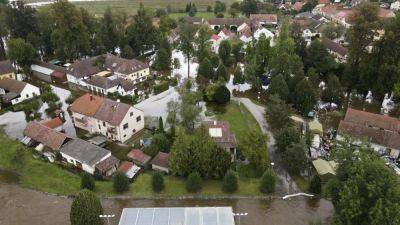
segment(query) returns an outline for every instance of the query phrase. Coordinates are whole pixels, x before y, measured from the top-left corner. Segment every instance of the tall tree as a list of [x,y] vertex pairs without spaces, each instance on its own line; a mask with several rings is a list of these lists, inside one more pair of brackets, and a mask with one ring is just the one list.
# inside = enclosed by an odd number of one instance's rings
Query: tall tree
[[244,71],[245,78],[246,82],[250,84],[252,88],[256,89],[260,89],[262,85],[260,76],[259,71],[259,65],[258,65],[256,57],[253,57],[250,61],[250,62],[246,64]]
[[26,5],[24,1],[20,0],[16,0],[18,1],[14,1],[7,7],[5,21],[10,33],[11,38],[19,38],[26,39],[29,33],[34,33],[37,31],[36,10],[31,7]]
[[206,78],[210,80],[213,79],[214,79],[214,70],[212,65],[209,59],[207,57],[200,62],[198,69],[198,75]]
[[110,8],[108,7],[105,11],[102,19],[101,20],[101,24],[100,33],[102,42],[107,52],[115,53],[115,49],[118,45],[119,41],[118,33],[117,31],[115,22]]
[[291,105],[289,105],[284,102],[277,95],[273,95],[269,97],[269,103],[266,108],[265,114],[266,118],[270,125],[273,130],[278,130],[282,128],[283,127],[287,127],[291,126],[293,122],[290,118],[290,117],[293,112]]
[[16,63],[21,67],[26,69],[30,64],[32,62],[36,55],[35,51],[32,45],[31,44],[26,42],[22,39],[20,38],[16,38],[18,39],[12,39],[7,42],[8,47],[7,54],[8,58],[12,61]]
[[324,75],[336,68],[336,63],[333,57],[327,50],[325,46],[318,40],[313,40],[310,47],[308,50],[308,58],[310,66],[316,69],[317,73],[321,75]]
[[182,120],[182,124],[186,129],[187,131],[192,132],[194,131],[196,122],[198,122],[200,113],[201,112],[201,108],[198,104],[199,100],[199,95],[195,92],[190,92],[182,95],[181,98],[182,100],[179,113],[180,113],[180,117]]
[[69,60],[76,59],[80,57],[89,53],[90,49],[90,39],[88,29],[83,22],[82,15],[80,12],[73,4],[66,1],[59,1],[51,5],[53,11],[55,28],[53,32],[51,37],[55,50],[55,54],[59,60]]
[[310,81],[306,78],[305,78],[297,84],[295,90],[295,106],[297,110],[306,115],[308,113],[313,109],[317,101],[316,97],[316,93]]
[[258,7],[257,5],[258,1],[256,0],[244,0],[241,4],[241,12],[248,17],[251,14],[257,13],[258,11]]
[[307,152],[307,146],[302,142],[295,144],[294,145],[287,148],[282,157],[289,172],[293,174],[298,174],[302,171],[307,168],[308,163]]
[[289,94],[289,89],[287,84],[284,78],[280,73],[272,78],[268,89],[268,94],[271,95],[278,95],[282,100],[286,102],[288,100]]
[[127,28],[127,39],[135,54],[136,55],[142,55],[145,51],[153,48],[157,41],[157,29],[153,25],[151,16],[147,13],[142,3],[141,2],[136,14],[133,19],[133,23]]
[[194,26],[190,24],[185,23],[181,23],[180,26],[180,32],[178,48],[181,52],[182,51],[186,58],[188,63],[188,78],[190,78],[190,60],[194,53],[194,45],[193,38],[196,32],[196,30]]
[[325,101],[335,103],[341,106],[344,95],[343,97],[343,89],[337,76],[333,75],[331,75],[328,80],[327,86],[325,90],[323,90],[322,95],[322,99]]
[[195,38],[196,47],[196,51],[195,53],[197,58],[200,63],[206,58],[210,58],[210,47],[211,43],[210,41],[210,37],[212,33],[211,29],[208,27],[210,26],[202,25],[198,30],[197,34]]
[[255,131],[257,130],[251,130],[246,136],[243,140],[240,147],[243,154],[249,161],[251,167],[253,167],[255,171],[257,171],[259,176],[261,176],[264,171],[266,170],[269,165],[268,148],[267,142],[269,138],[260,132]]

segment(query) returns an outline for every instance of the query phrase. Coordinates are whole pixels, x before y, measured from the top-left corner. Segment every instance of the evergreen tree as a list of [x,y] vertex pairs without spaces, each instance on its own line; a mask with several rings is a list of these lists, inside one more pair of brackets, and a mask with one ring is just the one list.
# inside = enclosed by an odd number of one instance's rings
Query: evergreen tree
[[253,57],[248,64],[246,64],[244,72],[246,82],[250,84],[252,88],[257,89],[257,90],[261,89],[262,83],[261,84],[260,74],[258,73],[259,67],[259,66],[255,57]]
[[234,75],[233,82],[234,85],[243,84],[245,83],[245,78],[240,67],[238,67],[235,71]]
[[127,191],[129,188],[129,179],[124,173],[120,172],[116,172],[113,176],[112,180],[113,182],[113,187],[115,192],[120,193]]
[[113,18],[113,15],[110,8],[108,7],[104,13],[104,15],[101,21],[101,28],[100,33],[103,44],[108,53],[109,52],[114,53],[116,47],[118,46],[119,40],[118,34],[116,29],[116,25]]
[[180,26],[180,34],[178,42],[178,48],[185,56],[187,60],[188,70],[188,79],[190,76],[190,60],[193,55],[195,50],[194,45],[193,38],[195,35],[196,30],[193,25],[184,23],[183,22]]
[[156,57],[154,61],[153,66],[156,70],[169,70],[171,66],[171,58],[169,54],[166,49],[162,48],[160,48],[157,52]]
[[229,75],[224,64],[221,63],[218,67],[215,73],[215,80],[217,80],[228,81],[229,79]]
[[230,170],[225,174],[222,185],[222,190],[227,193],[234,193],[238,188],[238,177],[237,173],[231,170]]
[[299,82],[296,86],[294,96],[295,94],[295,106],[298,111],[305,115],[312,110],[313,110],[314,106],[315,105],[317,100],[315,91],[311,83],[308,79],[304,78],[303,80]]
[[163,133],[165,132],[164,127],[164,125],[162,117],[159,117],[159,122],[158,120],[159,123],[158,128],[158,132]]
[[306,153],[308,149],[305,143],[300,142],[300,143],[295,144],[292,146],[287,148],[283,155],[283,159],[287,168],[288,172],[292,173],[293,174],[300,174],[300,172],[306,168],[308,164],[308,159]]
[[192,193],[195,192],[199,192],[202,188],[202,180],[199,174],[200,173],[194,172],[187,177],[186,185],[186,189],[187,191]]
[[337,76],[333,75],[331,75],[328,80],[327,86],[323,92],[322,94],[322,98],[324,101],[336,103],[336,104],[341,105],[343,98],[343,90],[339,80]]
[[262,193],[266,194],[270,194],[274,192],[275,190],[276,176],[273,170],[271,169],[267,169],[264,173],[261,179],[260,190]]
[[322,74],[326,74],[330,71],[336,68],[336,63],[332,55],[328,52],[326,47],[318,40],[313,40],[315,41],[312,41],[311,45],[308,50],[308,56],[310,63],[311,66],[316,69],[317,73]]
[[99,216],[103,213],[103,209],[100,201],[91,191],[87,190],[81,190],[75,198],[72,203],[70,213],[70,219],[71,225],[102,225],[103,222]]
[[200,62],[198,69],[198,75],[199,75],[211,80],[212,79],[214,79],[214,70],[212,65],[209,59],[207,57]]
[[289,105],[283,102],[279,97],[280,96],[273,95],[269,97],[269,103],[266,108],[266,112],[265,114],[266,118],[270,125],[273,131],[274,130],[278,130],[282,128],[291,126],[293,122],[290,117],[293,112],[291,105]]
[[276,146],[279,153],[283,153],[287,150],[286,149],[300,142],[300,132],[295,127],[291,126],[289,127],[282,127],[282,129],[280,129],[276,137]]
[[215,101],[219,104],[225,104],[229,102],[230,100],[230,96],[231,94],[227,87],[225,85],[221,85],[215,90],[215,94],[214,97]]
[[165,189],[164,178],[162,174],[162,173],[157,171],[158,172],[154,172],[152,178],[152,188],[154,192],[160,192]]
[[229,40],[223,40],[220,44],[218,50],[218,54],[221,60],[221,61],[224,65],[225,66],[229,67],[230,66],[232,62],[231,55],[231,45]]
[[288,101],[289,95],[289,89],[284,77],[280,74],[275,76],[271,79],[271,82],[268,89],[268,94],[271,95],[278,95],[284,102]]
[[93,177],[89,174],[87,173],[83,173],[81,177],[81,188],[83,189],[94,190],[95,186],[95,182]]

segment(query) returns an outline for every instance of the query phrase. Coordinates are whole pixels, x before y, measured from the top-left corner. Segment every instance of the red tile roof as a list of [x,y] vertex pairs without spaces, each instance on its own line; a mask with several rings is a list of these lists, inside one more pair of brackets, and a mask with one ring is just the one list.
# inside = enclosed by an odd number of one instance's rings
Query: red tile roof
[[151,163],[153,165],[160,166],[158,167],[168,168],[169,164],[169,155],[168,153],[160,152],[154,157],[154,158]]
[[42,122],[43,125],[49,128],[53,129],[59,127],[63,125],[63,121],[58,117]]
[[127,161],[123,161],[120,165],[118,169],[118,171],[125,173],[129,171],[132,168],[134,164],[131,162]]
[[368,112],[358,110],[350,108],[348,108],[344,119],[346,121],[360,124],[364,126],[367,126],[380,128],[397,132],[400,132],[400,120],[396,119],[396,118],[384,115],[376,114]]
[[43,125],[37,122],[34,121],[29,123],[28,124],[23,132],[25,136],[29,137],[33,140],[42,144],[52,149],[53,150],[58,151],[65,142],[70,139],[66,136],[66,134],[58,132]]
[[214,34],[213,34],[211,38],[212,39],[216,41],[220,39],[220,37],[218,35]]
[[104,101],[104,98],[87,93],[87,94],[84,95],[76,99],[71,105],[71,111],[74,112],[88,116],[94,116]]
[[148,161],[149,161],[151,157],[147,155],[142,151],[138,149],[132,149],[127,155],[127,157],[142,164],[144,164]]

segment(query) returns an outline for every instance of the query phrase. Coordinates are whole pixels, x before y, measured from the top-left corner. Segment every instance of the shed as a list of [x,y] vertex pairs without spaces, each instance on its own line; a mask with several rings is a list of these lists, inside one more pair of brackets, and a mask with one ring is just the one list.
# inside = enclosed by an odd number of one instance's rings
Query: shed
[[152,165],[152,169],[154,170],[158,170],[167,173],[169,173],[169,153],[159,152],[154,158],[151,163]]
[[318,120],[314,119],[314,120],[309,122],[308,124],[310,131],[317,134],[321,134],[322,136],[323,132],[323,127],[322,125]]
[[131,162],[127,161],[123,161],[117,170],[123,173],[130,179],[134,178],[139,172],[141,169],[140,167],[136,165]]
[[138,149],[132,149],[127,155],[128,158],[132,160],[135,164],[142,166],[146,166],[151,159],[151,157],[146,154],[142,151]]
[[323,159],[317,159],[313,161],[312,162],[312,163],[316,171],[323,181],[327,181],[331,177],[336,175],[336,169],[338,164],[336,162],[332,161],[327,161]]

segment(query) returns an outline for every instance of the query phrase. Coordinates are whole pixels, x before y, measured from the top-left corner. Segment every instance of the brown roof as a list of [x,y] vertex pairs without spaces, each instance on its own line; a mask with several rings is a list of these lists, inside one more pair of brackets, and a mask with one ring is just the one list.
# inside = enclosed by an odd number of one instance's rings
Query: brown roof
[[222,26],[227,25],[234,25],[239,26],[244,23],[248,21],[246,18],[213,18],[208,20],[208,24],[213,25],[218,25]]
[[250,14],[250,20],[254,20],[262,22],[272,23],[276,23],[278,21],[277,16],[277,14]]
[[6,74],[10,73],[15,72],[15,70],[11,62],[12,61],[6,60],[2,61],[0,61],[0,74]]
[[322,38],[322,42],[325,46],[328,49],[332,51],[337,53],[342,56],[346,56],[347,54],[347,49],[338,43],[335,42],[327,38]]
[[400,132],[400,121],[396,118],[384,115],[376,114],[368,112],[357,110],[348,107],[344,120],[348,122],[352,122],[358,124],[369,127],[374,127],[386,130],[388,130],[396,132]]
[[96,76],[91,76],[86,82],[91,85],[105,89],[108,89],[116,86],[117,84],[116,80],[109,79],[108,77],[98,76],[94,75]]
[[37,142],[41,143],[46,146],[53,150],[58,151],[64,143],[68,141],[69,139],[66,134],[58,132],[37,122],[34,121],[29,123],[28,124],[23,132],[25,136],[29,137],[33,140]]
[[215,142],[219,147],[224,148],[235,148],[236,146],[236,140],[235,135],[230,132],[230,128],[229,123],[228,123],[224,121],[203,121],[203,124],[207,129],[208,132],[211,128],[220,128],[221,130],[221,136],[219,137],[212,137]]
[[7,90],[8,92],[12,92],[20,94],[23,90],[25,87],[27,83],[20,81],[8,78],[3,78],[5,79],[0,80],[0,88]]
[[131,106],[127,104],[110,100],[111,99],[104,99],[104,100],[98,109],[94,116],[96,118],[100,120],[105,121],[113,125],[119,125],[122,121],[129,110]]
[[134,59],[126,59],[115,56],[116,55],[107,54],[106,57],[104,66],[109,70],[116,73],[127,74],[129,74],[145,69],[150,67],[145,63]]
[[50,69],[64,74],[67,73],[67,69],[64,67],[58,66],[51,63],[41,61],[37,61],[33,64],[36,65]]
[[52,119],[50,119],[46,121],[42,122],[42,126],[43,125],[51,129],[53,129],[59,127],[63,125],[63,121],[58,117]]
[[151,157],[147,155],[142,151],[138,149],[132,149],[127,155],[127,157],[140,163],[143,164],[147,163],[151,158]]
[[68,73],[72,75],[77,78],[82,78],[86,76],[90,76],[94,74],[98,73],[102,71],[101,69],[94,65],[94,59],[96,58],[90,58],[92,59],[78,60],[73,63],[73,64],[68,67]]
[[94,116],[99,109],[102,104],[103,104],[104,100],[104,98],[87,93],[87,94],[84,95],[76,99],[71,105],[71,111],[74,112],[82,114],[88,116]]
[[167,153],[162,152],[158,152],[158,153],[154,158],[151,163],[153,165],[154,165],[164,168],[168,168],[169,166],[169,154]]
[[109,171],[112,167],[117,166],[118,166],[119,162],[119,160],[115,157],[112,154],[111,156],[100,162],[96,165],[96,169],[97,169],[101,172],[105,172]]
[[52,77],[61,78],[65,78],[66,77],[66,73],[65,73],[58,71],[56,71],[56,70],[52,72],[51,75]]
[[339,125],[338,134],[347,134],[357,138],[366,138],[367,141],[387,147],[396,149],[400,149],[400,133],[387,130],[383,130],[375,127],[370,127],[357,123],[344,121],[342,120]]

